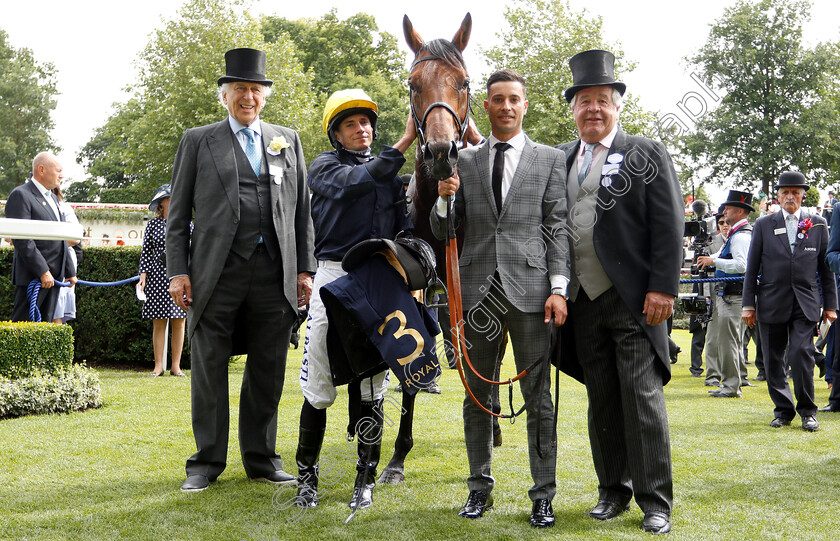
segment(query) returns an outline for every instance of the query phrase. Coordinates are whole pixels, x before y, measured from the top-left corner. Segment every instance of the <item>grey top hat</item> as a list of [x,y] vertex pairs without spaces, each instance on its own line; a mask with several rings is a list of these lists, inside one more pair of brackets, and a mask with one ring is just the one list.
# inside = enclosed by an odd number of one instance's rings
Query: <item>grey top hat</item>
[[149,210],[156,211],[161,201],[166,198],[171,197],[171,187],[169,183],[167,183],[159,187],[155,193],[149,205]]
[[626,85],[615,80],[614,71],[615,58],[612,52],[601,50],[589,50],[574,55],[569,62],[573,78],[573,85],[564,92],[565,99],[570,102],[576,93],[583,88],[595,86],[612,86],[623,96],[626,90]]
[[218,85],[220,86],[225,83],[237,81],[253,82],[267,86],[271,86],[274,82],[266,78],[265,72],[266,64],[266,54],[260,50],[248,48],[239,48],[230,50],[225,53],[226,74],[218,79]]
[[789,171],[781,174],[778,181],[777,190],[778,190],[784,187],[797,187],[802,188],[807,191],[809,188],[806,177],[801,172],[795,171]]

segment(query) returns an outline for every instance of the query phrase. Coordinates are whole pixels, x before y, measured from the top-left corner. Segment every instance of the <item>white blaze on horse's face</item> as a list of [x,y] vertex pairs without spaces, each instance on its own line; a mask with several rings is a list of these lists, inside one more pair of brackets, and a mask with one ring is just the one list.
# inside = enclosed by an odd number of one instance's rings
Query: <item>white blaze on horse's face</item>
[[523,120],[528,107],[528,102],[525,96],[525,91],[521,83],[517,81],[503,81],[494,82],[488,90],[488,99],[484,101],[484,106],[489,118],[493,134],[501,141],[506,141],[521,132]]
[[373,129],[369,117],[364,114],[355,114],[342,119],[340,123],[336,128],[334,132],[336,139],[345,149],[353,151],[363,151],[371,146],[373,135]]

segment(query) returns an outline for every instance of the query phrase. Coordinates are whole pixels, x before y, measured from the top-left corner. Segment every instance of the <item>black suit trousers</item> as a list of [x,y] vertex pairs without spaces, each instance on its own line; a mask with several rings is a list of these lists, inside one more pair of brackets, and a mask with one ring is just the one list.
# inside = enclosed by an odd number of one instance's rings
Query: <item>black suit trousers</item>
[[[56,285],[51,288],[40,288],[36,304],[40,313],[43,322],[52,322],[54,314],[59,290],[61,286]],[[22,322],[31,321],[29,316],[30,302],[27,292],[28,286],[16,286],[15,289],[12,321],[17,322]]]
[[[797,412],[803,417],[816,414],[817,408],[814,399],[814,385],[813,374],[815,365],[813,339],[815,329],[817,322],[807,320],[798,302],[794,302],[791,316],[787,322],[779,324],[759,323],[768,389],[771,398],[775,406],[773,415],[789,420],[793,419]],[[795,404],[786,378],[785,353],[787,346],[787,357],[794,388]]]
[[248,355],[241,387],[239,414],[239,442],[245,472],[251,478],[260,478],[282,468],[282,459],[276,451],[277,409],[283,388],[287,355],[292,324],[297,320],[284,294],[279,260],[271,260],[264,248],[258,247],[248,260],[230,252],[218,283],[191,338],[192,362],[191,369],[192,421],[197,451],[186,463],[187,475],[200,474],[214,481],[226,466],[229,423],[228,365],[233,345],[234,322],[238,320],[246,327]]
[[595,469],[599,480],[599,498],[623,504],[628,502],[635,493],[635,501],[644,512],[658,511],[670,514],[673,501],[673,485],[668,418],[664,399],[662,367],[645,332],[613,287],[594,300],[590,300],[582,289],[574,302],[570,304],[578,358],[582,367],[589,400],[588,420],[590,441]]

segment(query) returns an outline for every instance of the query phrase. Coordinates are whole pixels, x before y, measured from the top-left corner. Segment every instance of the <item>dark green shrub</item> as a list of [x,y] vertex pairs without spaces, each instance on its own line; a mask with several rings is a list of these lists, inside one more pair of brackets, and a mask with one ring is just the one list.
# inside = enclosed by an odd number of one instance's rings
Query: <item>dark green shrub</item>
[[68,368],[53,374],[35,374],[31,377],[13,380],[0,378],[0,418],[16,417],[31,414],[66,413],[100,407],[102,402],[100,381],[95,371],[80,365],[73,365]]
[[0,322],[0,376],[14,379],[27,377],[39,372],[53,373],[63,371],[73,363],[73,332],[70,327],[51,323],[7,322]]

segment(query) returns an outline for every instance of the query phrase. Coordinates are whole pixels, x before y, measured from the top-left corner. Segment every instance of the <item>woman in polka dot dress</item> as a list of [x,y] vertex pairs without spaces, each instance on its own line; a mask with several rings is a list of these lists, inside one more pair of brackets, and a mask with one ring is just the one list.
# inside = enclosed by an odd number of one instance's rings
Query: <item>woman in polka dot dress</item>
[[142,309],[142,319],[153,319],[153,328],[154,370],[151,374],[154,378],[163,374],[163,365],[164,345],[167,319],[171,321],[172,334],[171,343],[171,374],[177,376],[185,376],[180,367],[180,360],[184,342],[185,321],[186,313],[175,304],[168,292],[168,282],[166,276],[165,240],[166,236],[166,221],[171,194],[170,185],[166,184],[158,188],[148,208],[156,213],[156,217],[149,221],[145,230],[140,260],[140,287],[147,297]]

